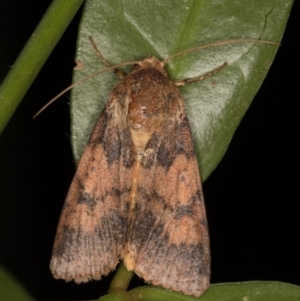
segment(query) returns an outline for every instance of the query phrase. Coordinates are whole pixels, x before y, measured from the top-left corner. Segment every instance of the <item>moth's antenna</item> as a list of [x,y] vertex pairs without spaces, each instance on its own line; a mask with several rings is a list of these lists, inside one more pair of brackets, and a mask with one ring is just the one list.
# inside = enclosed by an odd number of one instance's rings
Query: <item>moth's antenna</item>
[[185,54],[209,48],[217,47],[230,44],[247,43],[255,43],[264,44],[275,45],[279,46],[280,44],[273,42],[265,40],[249,39],[239,39],[233,40],[227,40],[213,43],[200,46],[193,47],[193,48],[182,51],[175,54],[167,58],[163,61],[164,64],[171,60],[172,59],[179,56],[185,55]]
[[[92,37],[93,36],[89,36],[89,39],[95,52],[98,57],[106,67],[111,67],[111,66],[107,61],[102,55]],[[125,77],[125,76],[121,71],[116,68],[112,71],[121,79],[124,79]]]
[[[43,111],[57,99],[68,91],[82,83],[98,75],[106,72],[112,70],[121,78],[125,77],[117,68],[129,65],[139,64],[141,61],[132,61],[119,64],[112,66],[110,66],[108,62],[102,56],[92,38],[93,37],[89,37],[93,47],[95,50],[97,55],[104,64],[109,67],[105,69],[96,72],[86,77],[79,80],[71,85],[56,96],[52,99],[35,114],[33,118],[37,117],[42,111]],[[265,40],[249,39],[239,39],[235,40],[231,39],[233,40],[229,40],[217,42],[200,46],[197,46],[190,49],[179,52],[169,57],[161,63],[165,64],[172,59],[173,59],[179,56],[183,55],[200,50],[206,49],[208,48],[217,47],[230,44],[247,43],[255,43],[264,44],[275,45],[279,46],[280,44],[273,42]]]
[[117,69],[117,68],[129,65],[139,64],[141,62],[139,61],[131,61],[129,62],[121,63],[93,73],[92,74],[77,81],[65,89],[56,96],[53,98],[44,106],[35,114],[33,118],[35,118],[36,117],[57,99],[68,91],[82,83],[98,75],[106,72],[109,71]]

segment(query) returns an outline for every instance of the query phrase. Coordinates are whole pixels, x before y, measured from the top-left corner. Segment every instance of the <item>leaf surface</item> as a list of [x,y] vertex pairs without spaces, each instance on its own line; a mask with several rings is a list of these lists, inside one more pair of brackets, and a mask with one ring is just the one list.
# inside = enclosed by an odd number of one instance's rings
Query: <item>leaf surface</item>
[[[84,64],[84,70],[76,71],[74,78],[77,80],[105,67],[97,57],[88,38],[92,36],[102,54],[111,65],[134,60],[141,60],[148,55],[153,55],[162,60],[178,52],[200,45],[240,38],[266,40],[280,43],[292,4],[292,0],[250,0],[246,2],[225,0],[145,1],[87,1],[79,32],[77,59]],[[236,129],[266,75],[278,47],[273,45],[253,43],[240,43],[215,47],[181,56],[169,62],[166,67],[172,80],[194,77],[204,74],[227,62],[229,64],[222,71],[205,81],[189,84],[180,89],[185,101],[203,181],[207,178],[221,160]],[[105,73],[73,89],[71,110],[72,120],[72,142],[75,159],[79,159],[90,134],[111,90],[119,81],[114,73]]]

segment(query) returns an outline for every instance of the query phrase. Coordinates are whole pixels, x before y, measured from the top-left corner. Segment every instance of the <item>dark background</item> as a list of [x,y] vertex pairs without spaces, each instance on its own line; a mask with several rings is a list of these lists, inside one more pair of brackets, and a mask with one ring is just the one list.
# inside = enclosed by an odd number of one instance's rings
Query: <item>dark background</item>
[[[212,283],[260,280],[276,280],[300,285],[299,209],[298,162],[299,149],[295,142],[299,139],[299,98],[296,81],[299,77],[299,37],[296,33],[297,13],[299,17],[299,2],[296,1],[277,55],[268,75],[236,132],[225,156],[215,171],[203,185],[210,229],[212,256]],[[54,236],[63,201],[75,171],[70,145],[69,132],[70,124],[68,98],[63,97],[43,113],[39,118],[32,120],[32,116],[52,97],[70,84],[73,65],[77,30],[80,14],[78,14],[55,49],[0,138],[0,261],[38,300],[95,298],[104,293],[112,276],[107,277],[101,284],[97,282],[81,285],[54,280],[48,268]],[[14,0],[2,2],[0,6],[0,80],[4,77],[33,31],[51,1],[24,1]]]

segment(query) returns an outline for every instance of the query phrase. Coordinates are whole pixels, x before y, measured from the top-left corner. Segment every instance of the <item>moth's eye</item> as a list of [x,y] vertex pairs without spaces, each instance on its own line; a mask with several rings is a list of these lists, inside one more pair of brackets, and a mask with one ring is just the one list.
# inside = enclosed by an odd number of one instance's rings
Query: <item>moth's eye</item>
[[147,108],[145,107],[141,107],[140,112],[143,116],[146,116],[147,114]]

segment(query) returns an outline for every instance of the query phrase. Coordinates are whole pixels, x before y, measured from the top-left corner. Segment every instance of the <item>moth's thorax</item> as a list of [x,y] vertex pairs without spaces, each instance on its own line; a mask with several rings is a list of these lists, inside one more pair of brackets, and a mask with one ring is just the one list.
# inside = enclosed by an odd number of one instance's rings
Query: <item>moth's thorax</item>
[[168,79],[166,71],[151,65],[153,60],[155,63],[160,62],[155,58],[148,58],[143,61],[147,67],[136,70],[127,76],[127,81],[131,88],[130,93],[130,100],[128,106],[128,126],[129,126],[133,142],[137,150],[143,150],[153,133],[157,131],[162,131],[166,120],[166,116],[168,109],[168,96],[174,88],[172,82]]

